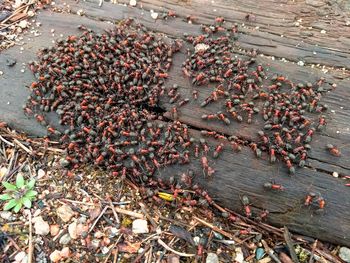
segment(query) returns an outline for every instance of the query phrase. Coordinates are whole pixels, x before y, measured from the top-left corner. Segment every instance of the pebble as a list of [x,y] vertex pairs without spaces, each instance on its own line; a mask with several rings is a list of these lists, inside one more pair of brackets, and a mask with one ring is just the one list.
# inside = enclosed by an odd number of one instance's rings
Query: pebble
[[0,213],[0,217],[7,221],[12,221],[14,218],[12,214],[12,212],[8,211],[1,211]]
[[102,247],[101,251],[102,253],[102,254],[106,255],[109,251],[108,247],[104,247],[106,246]]
[[20,21],[18,25],[19,25],[19,27],[23,29],[27,28],[28,24],[28,21],[24,20]]
[[95,249],[96,249],[100,247],[100,240],[98,239],[93,239],[91,242],[91,246]]
[[64,235],[60,238],[59,243],[63,245],[67,245],[71,240],[71,238],[69,234],[66,234]]
[[37,179],[40,179],[44,177],[46,173],[43,169],[39,169],[37,173]]
[[218,256],[214,253],[208,253],[206,260],[206,263],[218,263],[219,261]]
[[50,254],[50,259],[52,262],[56,262],[60,261],[62,257],[61,258],[60,251],[56,250],[54,251]]
[[108,232],[108,236],[111,238],[112,238],[118,235],[119,233],[119,229],[115,228],[116,227],[111,227]]
[[14,59],[8,58],[6,60],[6,65],[10,67],[12,67],[18,62]]
[[46,234],[50,233],[50,228],[49,224],[45,221],[43,220],[41,216],[39,216],[34,218],[33,218],[35,233],[35,234],[40,235],[48,235]]
[[64,247],[60,252],[60,256],[63,258],[68,258],[70,255],[70,251],[69,247]]
[[16,255],[14,259],[15,259],[15,262],[21,262],[26,259],[27,254],[23,251],[20,252]]
[[333,172],[332,175],[333,177],[338,178],[339,176],[338,172]]
[[343,260],[348,263],[350,263],[350,249],[346,247],[341,247],[339,251],[339,257]]
[[55,236],[59,233],[60,229],[58,224],[54,224],[50,226],[50,232],[51,236]]
[[239,263],[243,263],[244,261],[244,256],[241,248],[239,247],[235,249],[236,254],[235,259],[235,261]]
[[57,209],[57,214],[60,219],[64,222],[66,223],[67,222],[73,217],[74,213],[70,206],[66,205],[63,205]]
[[132,6],[136,6],[137,5],[137,1],[135,0],[130,0],[129,5]]
[[258,263],[267,263],[272,261],[273,260],[269,257],[266,257],[258,261]]
[[75,222],[71,223],[68,227],[68,232],[70,236],[72,239],[76,239],[78,238],[77,229],[77,224],[78,223]]
[[133,221],[132,226],[132,232],[135,234],[140,234],[149,233],[148,225],[147,220],[139,219],[137,219]]
[[306,65],[305,64],[303,61],[299,61],[298,60],[297,65],[302,66]]
[[157,19],[159,14],[158,13],[153,11],[154,10],[149,11],[151,12],[151,16],[155,21]]

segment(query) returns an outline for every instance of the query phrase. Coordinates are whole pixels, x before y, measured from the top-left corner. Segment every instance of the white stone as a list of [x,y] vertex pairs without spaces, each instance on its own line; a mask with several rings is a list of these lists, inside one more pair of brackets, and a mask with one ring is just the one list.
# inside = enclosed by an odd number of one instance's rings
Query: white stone
[[149,233],[148,224],[146,220],[141,219],[137,219],[133,221],[132,226],[132,232],[136,234],[140,234]]
[[19,25],[20,28],[25,29],[28,25],[28,21],[24,20],[23,20],[21,21],[20,21],[18,25]]
[[332,173],[333,177],[338,178],[339,176],[340,175],[336,172],[334,172]]
[[23,251],[19,252],[15,257],[15,262],[20,262],[26,257],[26,253]]
[[214,253],[208,253],[206,260],[206,263],[218,263],[219,261],[218,256]]
[[321,30],[320,33],[322,34],[326,34],[326,30]]
[[66,234],[64,235],[60,238],[59,243],[63,245],[67,245],[71,240],[71,238],[69,234]]
[[136,6],[137,5],[137,1],[135,0],[130,0],[129,5],[132,6]]
[[37,173],[37,178],[40,179],[44,177],[46,173],[43,169],[39,169]]
[[235,249],[236,254],[235,261],[239,263],[243,263],[244,261],[244,256],[241,248],[239,247]]
[[151,16],[155,21],[158,17],[158,13],[153,11],[152,9],[151,12]]
[[341,247],[339,251],[339,257],[343,260],[348,263],[350,263],[350,249],[346,247]]
[[14,220],[13,219],[12,212],[8,211],[1,211],[0,213],[0,217],[5,220],[8,221]]
[[74,211],[72,210],[70,206],[67,205],[63,205],[57,209],[57,213],[58,217],[60,217],[61,220],[66,223],[67,222],[73,217],[74,213]]
[[60,251],[56,250],[54,251],[50,254],[50,260],[53,262],[59,262],[61,259],[62,258],[60,254]]
[[78,223],[75,222],[71,223],[68,227],[68,232],[70,236],[72,239],[76,239],[78,238],[77,229],[77,224]]
[[40,235],[46,235],[50,232],[50,228],[49,224],[45,221],[43,220],[41,216],[40,216],[33,218],[35,233],[35,234]]
[[305,65],[303,61],[299,61],[298,60],[297,65],[301,66],[304,66]]

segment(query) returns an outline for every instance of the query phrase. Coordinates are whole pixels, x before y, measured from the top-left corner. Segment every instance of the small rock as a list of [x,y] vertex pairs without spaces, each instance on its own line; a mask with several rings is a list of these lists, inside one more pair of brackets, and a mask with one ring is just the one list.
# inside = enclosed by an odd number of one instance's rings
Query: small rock
[[23,251],[19,252],[15,257],[15,262],[20,262],[26,257],[26,253]]
[[116,227],[111,227],[108,231],[108,235],[111,239],[112,238],[118,235],[119,233],[119,229],[115,228]]
[[305,64],[303,61],[299,61],[298,60],[297,65],[302,66],[306,65]]
[[129,5],[132,6],[136,6],[137,5],[137,1],[135,0],[130,0]]
[[70,236],[72,239],[76,239],[78,238],[77,231],[77,224],[78,223],[75,222],[71,223],[68,227],[68,232]]
[[340,175],[336,172],[334,172],[332,173],[333,177],[338,178],[339,176]]
[[151,11],[151,16],[155,21],[157,19],[159,14],[158,13],[153,11],[152,9]]
[[167,262],[170,263],[178,263],[180,262],[179,257],[178,255],[170,254],[167,258]]
[[30,10],[27,12],[28,17],[33,17],[35,15],[34,11]]
[[206,263],[218,263],[219,261],[218,256],[214,253],[208,253],[206,260]]
[[235,249],[236,254],[235,259],[235,261],[239,263],[243,263],[244,261],[244,256],[241,248],[239,247]]
[[70,251],[69,247],[64,247],[60,252],[60,256],[63,258],[68,258],[70,255]]
[[341,247],[339,251],[339,257],[343,260],[348,263],[350,262],[350,249],[346,247]]
[[71,240],[71,238],[69,234],[66,234],[64,235],[60,238],[59,243],[63,245],[67,245]]
[[10,67],[13,67],[15,65],[17,61],[15,59],[7,58],[6,61],[6,65]]
[[195,48],[195,52],[202,52],[207,50],[210,46],[202,43],[200,43],[196,45]]
[[27,28],[28,24],[28,21],[24,20],[20,21],[18,25],[19,25],[19,27],[23,29]]
[[73,217],[74,213],[74,211],[72,210],[70,206],[67,205],[63,205],[57,209],[57,213],[58,217],[60,217],[61,220],[66,223],[67,222]]
[[0,217],[7,221],[10,221],[14,219],[13,214],[12,216],[12,212],[8,211],[1,211],[0,213]]
[[104,236],[104,233],[100,231],[96,231],[94,234],[94,237],[99,239],[100,238]]
[[46,235],[50,232],[50,228],[49,224],[45,221],[43,220],[41,216],[40,216],[33,218],[35,233],[35,234],[40,235]]
[[62,257],[61,258],[60,251],[56,250],[50,254],[50,259],[52,262],[56,262],[60,261]]
[[104,246],[104,248],[103,246],[101,250],[102,254],[106,255],[109,251],[109,249],[108,248]]
[[1,167],[0,170],[0,180],[6,173],[7,175],[7,168],[5,167]]
[[326,30],[321,30],[320,33],[322,34],[326,34]]
[[137,219],[133,221],[132,226],[132,232],[136,234],[140,234],[149,233],[148,224],[147,226],[147,221],[142,219]]
[[93,239],[91,242],[91,244],[92,248],[96,249],[100,247],[100,240],[98,239]]
[[43,169],[39,169],[37,173],[37,179],[40,179],[44,177],[46,173]]
[[11,12],[7,10],[2,10],[0,13],[0,22],[4,20],[11,15]]
[[59,232],[60,230],[59,225],[55,224],[54,224],[50,226],[50,232],[51,236],[56,236]]

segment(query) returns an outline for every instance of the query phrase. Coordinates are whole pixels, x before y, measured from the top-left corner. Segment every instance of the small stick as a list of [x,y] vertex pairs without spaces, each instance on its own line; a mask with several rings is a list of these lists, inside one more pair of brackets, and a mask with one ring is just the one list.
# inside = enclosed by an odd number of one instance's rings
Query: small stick
[[196,255],[194,254],[190,254],[179,252],[171,248],[159,238],[158,240],[158,244],[159,244],[165,248],[165,249],[170,251],[175,254],[183,257],[193,257]]
[[139,262],[146,252],[150,249],[150,245],[148,245],[142,252],[142,253],[137,256],[133,262],[132,260],[132,263],[136,263]]
[[108,206],[105,206],[103,210],[102,210],[100,214],[95,221],[92,226],[91,226],[89,231],[87,232],[89,233],[91,232],[99,220],[108,208]]
[[274,252],[267,244],[265,240],[261,240],[261,241],[263,245],[265,250],[268,254],[274,261],[278,263],[282,263],[274,253]]
[[208,223],[205,221],[195,216],[193,218],[203,224],[210,228],[216,232],[217,232],[229,238],[234,240],[234,241],[238,243],[242,242],[242,240],[225,231],[218,228],[218,227],[211,225],[213,224]]
[[146,215],[147,219],[149,219],[149,220],[154,228],[156,229],[158,226],[154,219],[150,216],[147,210],[145,205],[144,204],[140,202],[139,204],[143,213]]
[[127,210],[121,208],[115,207],[116,212],[119,213],[131,216],[132,217],[138,218],[140,219],[144,219],[144,215],[143,215],[139,213],[134,212]]
[[24,145],[19,141],[16,139],[14,139],[14,142],[21,148],[29,154],[33,155],[31,154],[33,154],[31,150]]
[[123,235],[124,234],[121,234],[113,245],[111,246],[110,251],[104,262],[105,263],[107,263],[110,256],[111,255],[113,250],[117,244],[118,244],[120,240]]
[[313,261],[314,257],[314,253],[317,246],[318,240],[316,239],[312,246],[312,249],[309,261],[309,263],[313,263],[314,259]]
[[0,140],[1,140],[5,143],[12,147],[14,147],[14,144],[8,141],[0,135]]
[[294,263],[299,263],[299,261],[296,253],[294,248],[290,233],[287,227],[285,225],[284,227],[284,233],[283,231],[284,238],[290,253],[292,259]]
[[110,203],[110,207],[112,210],[117,223],[118,224],[120,224],[120,221],[117,213],[114,207],[114,205],[113,205],[111,200],[108,202]]
[[28,257],[28,263],[32,263],[33,253],[34,252],[32,238],[32,216],[30,210],[28,214],[29,218],[29,240]]

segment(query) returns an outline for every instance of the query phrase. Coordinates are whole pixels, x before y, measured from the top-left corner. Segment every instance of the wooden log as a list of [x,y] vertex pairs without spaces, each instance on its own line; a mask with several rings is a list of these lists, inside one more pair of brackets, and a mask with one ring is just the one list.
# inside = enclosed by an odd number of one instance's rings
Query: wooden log
[[[334,67],[350,68],[349,60],[350,56],[349,45],[337,39],[340,35],[346,40],[350,35],[349,30],[345,26],[345,19],[334,19],[334,26],[326,26],[328,34],[321,34],[319,29],[315,30],[302,28],[295,32],[297,28],[292,24],[299,16],[290,14],[313,9],[304,5],[295,6],[291,4],[278,5],[271,0],[270,3],[258,4],[254,0],[246,1],[237,1],[233,4],[229,1],[216,1],[213,5],[210,0],[205,1],[199,0],[181,4],[174,1],[148,0],[142,2],[142,9],[134,8],[106,3],[100,9],[97,2],[77,2],[69,1],[69,6],[73,13],[82,10],[90,17],[96,19],[110,20],[121,19],[128,17],[137,17],[138,21],[148,27],[163,33],[179,37],[185,32],[192,34],[199,33],[198,24],[212,24],[216,16],[223,16],[231,24],[239,21],[243,23],[247,13],[258,13],[256,21],[249,26],[240,26],[239,30],[241,33],[239,38],[240,46],[247,49],[256,48],[264,54],[287,59],[297,62],[301,60],[307,63],[327,65]],[[155,21],[151,18],[149,10],[159,11],[160,16],[168,10],[173,10],[178,14],[179,18],[162,21]],[[319,19],[314,10],[302,15],[302,18]],[[196,18],[193,25],[185,22],[187,15],[192,15]],[[308,32],[307,38],[302,35],[304,31]],[[129,4],[127,0],[121,2]],[[63,5],[58,2],[59,7]]]
[[[349,172],[347,161],[348,148],[344,147],[342,151],[345,158],[329,157],[321,147],[326,141],[336,144],[349,142],[349,133],[347,133],[348,109],[345,104],[348,95],[345,88],[349,82],[343,81],[334,92],[327,95],[325,99],[333,107],[339,107],[340,98],[344,104],[343,108],[336,111],[332,116],[327,134],[319,135],[313,142],[314,149],[319,139],[320,149],[314,150],[309,167],[297,170],[296,175],[291,177],[286,174],[285,169],[282,165],[271,165],[265,160],[256,159],[250,149],[246,148],[240,153],[234,153],[226,147],[222,155],[218,160],[209,160],[216,172],[211,179],[204,178],[198,159],[191,162],[190,167],[182,167],[172,166],[160,171],[160,175],[165,178],[172,174],[176,174],[181,170],[190,168],[196,171],[196,181],[212,195],[216,201],[238,212],[242,212],[240,196],[248,195],[257,212],[261,209],[267,209],[271,212],[269,222],[278,226],[287,225],[291,230],[325,240],[350,246],[349,236],[350,230],[350,209],[349,192],[340,179],[333,178],[328,174],[335,169],[345,174]],[[32,119],[28,119],[22,114],[21,106],[26,100],[27,94],[24,85],[29,85],[34,78],[28,70],[24,73],[19,73],[21,64],[33,59],[38,48],[50,45],[53,38],[50,32],[51,28],[55,29],[56,36],[79,33],[75,27],[79,24],[83,24],[95,30],[101,30],[109,27],[109,24],[74,15],[54,14],[42,12],[38,18],[42,23],[42,35],[24,46],[25,52],[20,54],[18,48],[9,49],[0,55],[0,61],[3,66],[7,57],[17,58],[17,64],[13,69],[8,68],[4,69],[4,75],[0,80],[0,85],[5,88],[1,89],[0,110],[0,119],[4,120],[19,129],[39,135],[44,134],[44,130]],[[234,122],[229,127],[202,122],[198,116],[203,112],[220,109],[220,104],[216,103],[207,108],[200,108],[197,102],[192,102],[180,111],[181,120],[196,129],[206,128],[219,131],[226,134],[237,132],[254,140],[255,132],[253,126],[258,126],[262,123],[257,122],[251,126],[243,124],[239,127]],[[288,77],[294,80],[313,80],[322,74],[307,68],[297,67],[287,64],[262,58],[262,62],[271,64],[269,67],[271,72],[280,70],[287,71]],[[199,33],[198,25],[192,25],[179,21],[172,24],[168,21],[165,25],[160,21],[155,22],[147,16],[144,23],[152,29],[170,33],[175,32],[169,36],[181,36],[185,29]],[[176,55],[174,59],[175,63],[167,86],[175,82],[183,86],[180,90],[183,96],[189,95],[192,88],[187,79],[182,77],[180,65],[184,58],[184,53]],[[317,215],[313,209],[306,208],[301,204],[308,191],[318,192],[328,201],[323,213]],[[110,6],[105,3],[103,7],[115,11],[113,20],[127,17],[131,14],[143,22],[140,10],[117,6]],[[286,191],[280,192],[268,192],[261,186],[272,179],[286,187]],[[200,100],[209,94],[210,88],[200,88]],[[164,109],[169,109],[170,105],[164,99],[163,104]],[[199,137],[198,131],[191,129],[192,136]],[[219,143],[209,140],[211,145]],[[95,13],[100,14],[97,5]],[[336,130],[342,131],[339,135]],[[55,120],[53,115],[51,121]],[[182,25],[176,28],[177,24]]]

